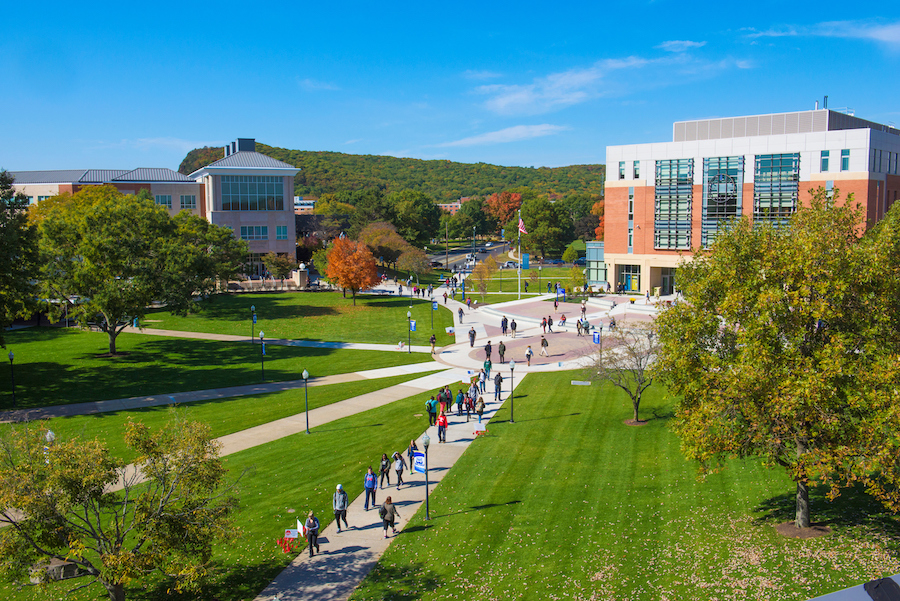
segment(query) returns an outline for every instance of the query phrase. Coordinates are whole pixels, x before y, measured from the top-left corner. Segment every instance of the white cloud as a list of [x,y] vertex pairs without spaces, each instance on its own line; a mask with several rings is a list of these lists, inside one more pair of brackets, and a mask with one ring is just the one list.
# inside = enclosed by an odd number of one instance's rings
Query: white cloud
[[343,143],[344,145],[348,145],[355,144],[363,140],[361,139],[350,139],[352,140],[348,140]]
[[664,42],[656,47],[656,48],[671,52],[684,52],[692,48],[698,48],[704,46],[706,42],[699,42],[684,40],[672,40]]
[[479,80],[494,79],[502,76],[502,74],[495,72],[487,70],[467,70],[462,74],[465,79]]
[[886,23],[871,21],[834,21],[820,23],[809,26],[797,26],[789,25],[760,31],[750,28],[744,30],[749,38],[770,37],[781,37],[804,36],[845,38],[869,40],[895,47],[900,47],[900,22]]
[[513,142],[551,135],[570,129],[570,127],[547,124],[539,125],[519,125],[446,143],[438,144],[439,147],[451,147],[474,146]]
[[308,78],[297,81],[300,87],[308,91],[335,91],[340,89],[337,85]]

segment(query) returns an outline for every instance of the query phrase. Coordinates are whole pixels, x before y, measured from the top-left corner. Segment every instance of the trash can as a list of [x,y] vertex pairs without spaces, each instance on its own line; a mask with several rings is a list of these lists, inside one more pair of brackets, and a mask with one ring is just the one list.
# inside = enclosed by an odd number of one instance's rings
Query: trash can
[[655,297],[659,297],[660,296],[661,288],[659,287],[654,287],[654,291],[653,294]]

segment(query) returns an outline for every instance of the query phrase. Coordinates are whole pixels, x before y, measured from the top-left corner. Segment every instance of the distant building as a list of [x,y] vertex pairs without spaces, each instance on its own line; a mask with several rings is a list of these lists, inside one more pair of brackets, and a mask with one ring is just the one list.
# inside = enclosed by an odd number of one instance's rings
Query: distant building
[[[690,258],[693,249],[709,246],[722,226],[730,219],[747,215],[751,220],[783,224],[800,205],[809,202],[811,189],[840,190],[841,197],[852,192],[864,209],[867,228],[881,219],[900,194],[900,130],[833,111],[825,109],[799,112],[675,122],[672,142],[611,146],[607,147],[604,264],[614,289],[618,283],[628,291],[672,293],[676,286],[676,267],[682,256]],[[588,255],[588,271],[598,271]]]
[[294,196],[294,210],[295,214],[311,214],[314,212],[318,197],[310,196]]
[[438,203],[438,207],[442,210],[447,211],[452,215],[455,215],[456,213],[461,207],[463,203],[471,199],[471,197],[462,197],[458,200],[450,203]]
[[37,202],[64,192],[74,193],[86,186],[108,184],[126,194],[135,194],[145,189],[173,215],[185,209],[213,223],[231,229],[236,237],[247,240],[250,247],[248,259],[248,275],[260,275],[264,270],[260,257],[270,252],[294,257],[296,253],[296,238],[293,206],[289,199],[293,199],[293,178],[301,170],[255,151],[255,139],[239,139],[225,147],[225,157],[202,168],[187,176],[165,168],[142,168],[131,170],[68,170],[11,172],[15,177],[14,187],[28,196],[31,202]]

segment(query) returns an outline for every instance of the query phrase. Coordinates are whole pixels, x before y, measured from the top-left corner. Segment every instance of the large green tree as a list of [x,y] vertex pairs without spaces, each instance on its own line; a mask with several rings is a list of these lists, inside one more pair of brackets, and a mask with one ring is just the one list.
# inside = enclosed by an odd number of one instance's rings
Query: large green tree
[[175,419],[165,427],[153,433],[140,423],[128,423],[124,441],[139,454],[135,464],[141,466],[139,472],[113,456],[99,440],[52,439],[46,429],[24,424],[4,431],[0,441],[0,523],[0,571],[12,577],[27,580],[35,566],[50,559],[73,564],[107,591],[110,601],[125,601],[125,583],[155,571],[171,579],[175,590],[195,590],[208,570],[213,544],[230,530],[229,517],[236,503],[223,486],[225,470],[218,456],[219,444],[211,438],[208,425]]
[[16,318],[27,314],[34,305],[33,301],[36,289],[37,261],[37,232],[29,223],[27,217],[28,198],[23,194],[16,192],[13,187],[14,177],[3,169],[0,173],[0,346],[5,347],[3,332]]
[[435,235],[439,226],[441,212],[437,205],[431,197],[423,193],[412,190],[405,190],[388,194],[386,198],[393,208],[395,216],[393,222],[399,234],[412,245],[421,248]]
[[[552,203],[544,197],[526,198],[521,206],[521,213],[528,235],[522,234],[522,243],[524,247],[545,257],[560,256],[564,249],[573,240],[573,226],[564,208],[557,203]],[[515,243],[518,231],[518,217],[514,217],[507,225],[505,234],[507,239]]]
[[460,208],[452,218],[450,229],[450,236],[457,238],[467,238],[471,236],[474,229],[476,235],[481,235],[492,233],[496,229],[495,225],[487,213],[483,199],[479,197],[474,197],[463,203]]
[[[70,196],[56,197],[40,203],[32,213],[40,233],[41,287],[44,298],[72,302],[69,311],[83,327],[95,326],[109,336],[109,354],[116,354],[116,336],[136,318],[143,318],[152,302],[162,301],[175,313],[184,314],[197,308],[196,298],[212,292],[219,281],[232,277],[240,271],[240,262],[247,253],[246,243],[235,239],[230,231],[183,212],[174,219],[145,194],[125,195],[110,186],[90,186]],[[58,315],[63,309],[59,304],[49,304],[50,313]]]
[[900,438],[900,374],[897,367],[900,354],[900,206],[895,206],[878,226],[861,235],[862,215],[849,196],[842,205],[820,188],[808,208],[799,208],[787,227],[779,229],[745,220],[734,223],[717,237],[714,245],[680,266],[677,279],[686,301],[662,313],[656,321],[662,345],[656,369],[679,398],[672,426],[680,436],[685,455],[700,462],[702,470],[719,467],[727,457],[759,457],[784,468],[796,483],[796,526],[809,526],[809,484],[815,480],[827,485],[833,497],[844,487],[860,481],[891,508],[900,510]]

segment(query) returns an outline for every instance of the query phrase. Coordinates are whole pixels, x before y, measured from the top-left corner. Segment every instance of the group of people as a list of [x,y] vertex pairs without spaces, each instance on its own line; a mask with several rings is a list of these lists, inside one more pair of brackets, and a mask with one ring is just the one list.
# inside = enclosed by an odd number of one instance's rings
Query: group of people
[[[510,335],[507,333],[511,333],[511,337],[515,339],[516,335],[517,325],[515,319],[509,320],[504,315],[501,320],[501,332],[503,336]],[[501,362],[503,361],[501,352]]]

